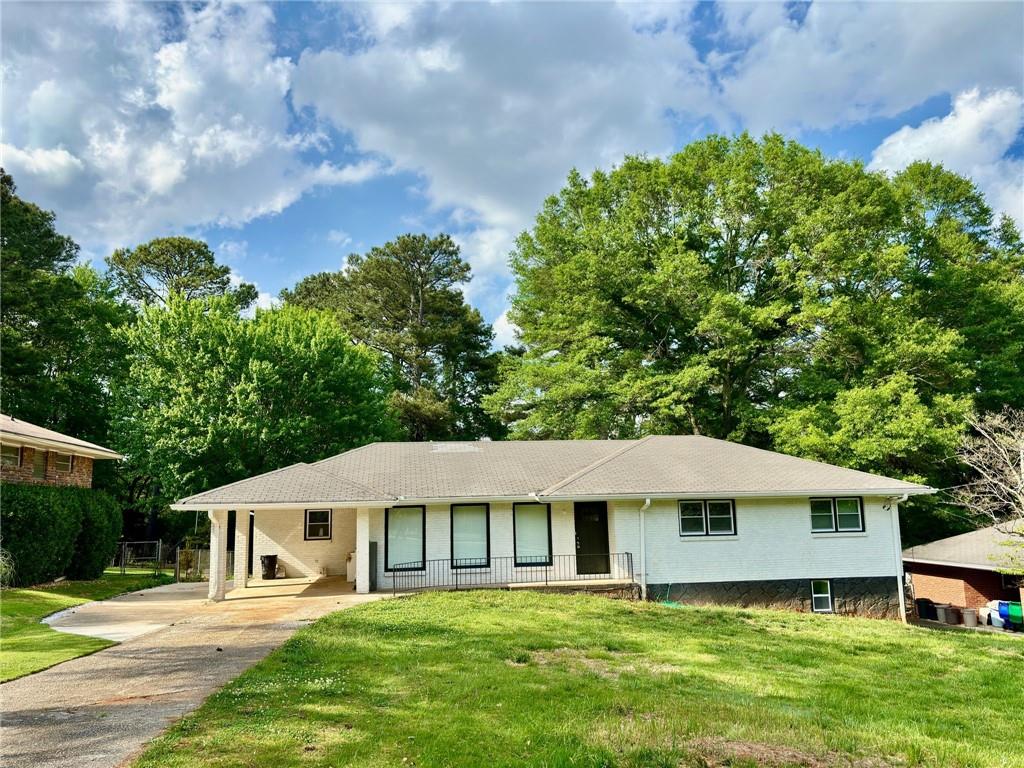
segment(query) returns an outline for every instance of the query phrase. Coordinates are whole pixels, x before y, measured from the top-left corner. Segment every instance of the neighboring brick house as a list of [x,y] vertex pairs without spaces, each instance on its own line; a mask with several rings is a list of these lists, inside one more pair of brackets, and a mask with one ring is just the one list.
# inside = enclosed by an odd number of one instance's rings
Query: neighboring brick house
[[1024,528],[1017,528],[1018,533],[1005,526],[993,526],[906,549],[903,553],[904,569],[910,576],[915,598],[926,598],[936,603],[944,603],[963,608],[979,608],[994,600],[1019,600],[1021,593],[1019,585],[1021,577],[1002,573],[1013,558],[1014,550],[1005,543],[1024,536]]
[[0,480],[14,483],[44,485],[66,485],[89,488],[92,483],[94,459],[121,459],[121,455],[107,448],[4,415],[0,413]]

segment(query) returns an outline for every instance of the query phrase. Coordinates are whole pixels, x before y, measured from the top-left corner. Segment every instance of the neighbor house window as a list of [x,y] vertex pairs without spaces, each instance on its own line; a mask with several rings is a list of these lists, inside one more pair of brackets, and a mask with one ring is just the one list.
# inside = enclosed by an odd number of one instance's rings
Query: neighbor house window
[[388,508],[385,512],[385,571],[425,570],[425,506],[401,506]]
[[20,466],[21,460],[21,448],[18,446],[4,445],[0,447],[0,465],[7,467],[16,467]]
[[323,509],[319,510],[305,510],[305,540],[329,540],[332,536],[332,512],[328,509]]
[[812,604],[812,608],[814,612],[833,612],[832,599],[830,585],[830,581],[826,580],[811,580]]
[[810,500],[812,532],[855,532],[864,530],[863,516],[861,499],[857,497],[845,497],[843,498],[818,498]]
[[489,566],[489,506],[485,504],[474,505],[458,504],[451,506],[451,559],[453,568],[484,567]]
[[733,500],[681,500],[679,504],[679,530],[680,536],[715,536],[732,535],[736,533],[735,508]]
[[47,459],[47,452],[42,450],[36,449],[33,456],[33,477],[39,479],[45,479]]
[[515,566],[541,565],[546,566],[552,565],[550,505],[543,503],[522,503],[514,505],[514,528],[513,532],[514,538]]
[[59,472],[71,472],[73,463],[73,456],[70,454],[55,453],[55,469]]

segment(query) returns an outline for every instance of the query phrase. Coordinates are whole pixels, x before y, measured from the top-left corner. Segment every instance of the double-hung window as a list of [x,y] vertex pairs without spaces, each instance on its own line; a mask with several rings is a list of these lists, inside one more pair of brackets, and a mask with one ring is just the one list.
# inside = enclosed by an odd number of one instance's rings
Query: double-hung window
[[453,504],[451,508],[451,559],[453,568],[487,567],[489,563],[489,506],[485,504]]
[[331,524],[332,522],[332,514],[330,509],[313,509],[305,511],[305,540],[330,540],[332,536]]
[[20,446],[4,445],[0,447],[0,465],[7,467],[18,467],[21,463],[21,450]]
[[727,536],[736,534],[735,506],[733,500],[680,500],[679,505],[679,534],[684,537],[697,536]]
[[833,608],[830,584],[829,580],[811,580],[812,606],[812,611],[822,613],[828,613],[832,612]]
[[515,561],[515,566],[550,566],[552,562],[550,505],[545,503],[516,503],[513,508],[513,526]]
[[425,570],[425,506],[396,506],[385,510],[385,571],[414,571]]
[[59,472],[71,472],[73,465],[73,456],[70,454],[55,453],[55,470]]
[[864,530],[863,512],[860,497],[842,497],[840,498],[814,498],[810,499],[811,513],[811,524],[813,533],[843,532],[859,532]]

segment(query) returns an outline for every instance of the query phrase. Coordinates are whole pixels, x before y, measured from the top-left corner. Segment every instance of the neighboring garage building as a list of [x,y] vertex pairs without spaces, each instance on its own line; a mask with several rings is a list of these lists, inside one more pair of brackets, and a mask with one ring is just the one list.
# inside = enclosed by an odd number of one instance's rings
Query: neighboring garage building
[[1020,576],[1002,573],[1013,560],[1015,549],[1006,544],[1014,539],[1024,542],[1024,528],[1018,527],[1019,534],[1003,526],[993,526],[906,549],[903,553],[904,569],[910,576],[915,598],[922,598],[963,608],[979,608],[994,600],[1016,601],[1021,599]]
[[93,462],[97,459],[122,459],[121,455],[107,448],[0,413],[0,477],[3,481],[22,484],[91,487],[93,475]]

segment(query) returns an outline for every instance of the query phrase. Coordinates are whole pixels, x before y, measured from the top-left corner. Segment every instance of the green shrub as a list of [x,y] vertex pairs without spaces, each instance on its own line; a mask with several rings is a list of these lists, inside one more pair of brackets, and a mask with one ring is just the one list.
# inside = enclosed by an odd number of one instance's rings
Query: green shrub
[[0,487],[0,529],[3,539],[3,545],[13,560],[13,586],[28,586],[52,580],[64,574],[71,560],[81,525],[81,505],[74,492],[82,489],[2,483]]
[[81,527],[74,546],[74,553],[64,575],[71,579],[98,579],[114,556],[122,530],[122,514],[120,508],[113,498],[104,492],[86,489],[74,489],[81,509]]

